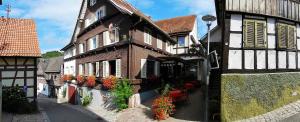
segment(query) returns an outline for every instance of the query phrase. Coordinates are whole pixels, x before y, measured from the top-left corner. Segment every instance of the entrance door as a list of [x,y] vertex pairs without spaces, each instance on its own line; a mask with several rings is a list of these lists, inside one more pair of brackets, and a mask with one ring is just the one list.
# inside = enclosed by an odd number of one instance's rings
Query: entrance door
[[76,90],[74,86],[70,86],[69,84],[68,89],[69,103],[71,104],[75,104],[75,97],[76,93],[75,95],[76,91]]

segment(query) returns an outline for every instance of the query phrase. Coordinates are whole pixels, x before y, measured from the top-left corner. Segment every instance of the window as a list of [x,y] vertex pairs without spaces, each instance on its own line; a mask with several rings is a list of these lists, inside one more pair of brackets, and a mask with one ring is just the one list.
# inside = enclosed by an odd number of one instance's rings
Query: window
[[83,75],[84,74],[84,70],[82,69],[84,69],[84,65],[83,64],[79,64],[79,73],[78,71],[79,75]]
[[121,59],[117,59],[115,60],[107,61],[103,61],[103,77],[108,77],[109,75],[113,75],[119,78],[120,76],[121,78]]
[[114,24],[110,24],[109,27],[110,31],[109,32],[110,44],[112,44],[118,42],[119,42],[119,28],[114,26],[112,25]]
[[152,76],[160,76],[160,62],[151,60],[143,59],[141,59],[141,69],[140,74],[141,72],[141,78],[148,78]]
[[92,50],[98,48],[98,41],[97,37],[99,36],[96,36],[90,39],[89,40],[89,47],[90,45],[89,50]]
[[243,41],[244,47],[249,48],[265,48],[267,45],[266,40],[266,23],[265,21],[257,20],[245,19],[244,22],[244,27],[243,34],[244,32],[244,37]]
[[105,17],[106,13],[105,12],[105,6],[100,7],[96,12],[96,14],[97,20],[103,19],[101,18]]
[[157,48],[162,49],[162,41],[160,36],[158,36],[157,39]]
[[84,44],[79,44],[79,51],[80,55],[82,53],[84,53]]
[[144,42],[147,44],[152,45],[152,38],[151,33],[149,29],[145,28],[144,31]]
[[183,47],[185,46],[185,37],[178,37],[178,46]]
[[170,53],[172,52],[172,46],[170,42],[167,42],[166,45],[166,51]]
[[95,5],[97,0],[90,0],[90,6],[91,6]]
[[278,48],[282,48],[295,49],[296,47],[296,27],[291,25],[280,23],[278,23],[277,26],[277,32],[278,36],[277,41]]

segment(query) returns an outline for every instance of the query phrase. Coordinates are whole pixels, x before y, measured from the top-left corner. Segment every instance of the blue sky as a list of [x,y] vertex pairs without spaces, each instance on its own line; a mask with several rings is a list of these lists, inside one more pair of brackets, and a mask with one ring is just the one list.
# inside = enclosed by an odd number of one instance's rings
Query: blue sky
[[[60,50],[65,45],[69,42],[74,29],[77,16],[80,8],[81,0],[4,0],[4,5],[0,6],[0,16],[6,16],[5,8],[8,3],[12,6],[11,9],[10,17],[15,18],[27,18],[34,19],[37,25],[37,29],[40,45],[42,52],[44,52],[56,50]],[[214,0],[126,0],[129,2],[145,14],[152,17],[152,19],[157,20],[165,19],[174,17],[178,16],[182,16],[194,14],[198,16],[198,28],[200,37],[205,34],[206,28],[204,24],[201,20],[202,15],[211,14],[215,15]]]

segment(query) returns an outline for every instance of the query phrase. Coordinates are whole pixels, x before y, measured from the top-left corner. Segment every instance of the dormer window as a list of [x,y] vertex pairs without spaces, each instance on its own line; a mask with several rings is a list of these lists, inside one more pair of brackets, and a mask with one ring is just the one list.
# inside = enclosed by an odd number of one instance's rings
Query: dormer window
[[106,16],[105,10],[105,6],[103,6],[99,8],[96,12],[97,20],[101,19]]
[[91,6],[95,5],[97,0],[90,0],[90,6]]

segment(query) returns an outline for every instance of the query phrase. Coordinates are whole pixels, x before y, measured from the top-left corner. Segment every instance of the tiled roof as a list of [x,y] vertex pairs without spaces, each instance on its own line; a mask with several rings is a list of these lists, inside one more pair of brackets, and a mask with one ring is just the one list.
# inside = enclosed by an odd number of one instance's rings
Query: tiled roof
[[59,56],[61,57],[57,57],[48,59],[48,63],[47,67],[45,71],[45,73],[54,72],[60,72],[61,70],[61,64],[62,66],[64,61],[63,60],[63,56]]
[[30,19],[16,19],[10,18],[8,19],[4,18],[0,18],[0,56],[15,56],[36,57],[40,57],[41,55],[38,40],[36,29],[36,27],[34,21]]
[[196,22],[196,20],[197,16],[195,15],[191,15],[189,16],[185,16],[173,18],[164,20],[156,21],[155,23],[161,28],[165,31],[169,33],[170,34],[174,33],[187,32],[191,32],[193,29]]

